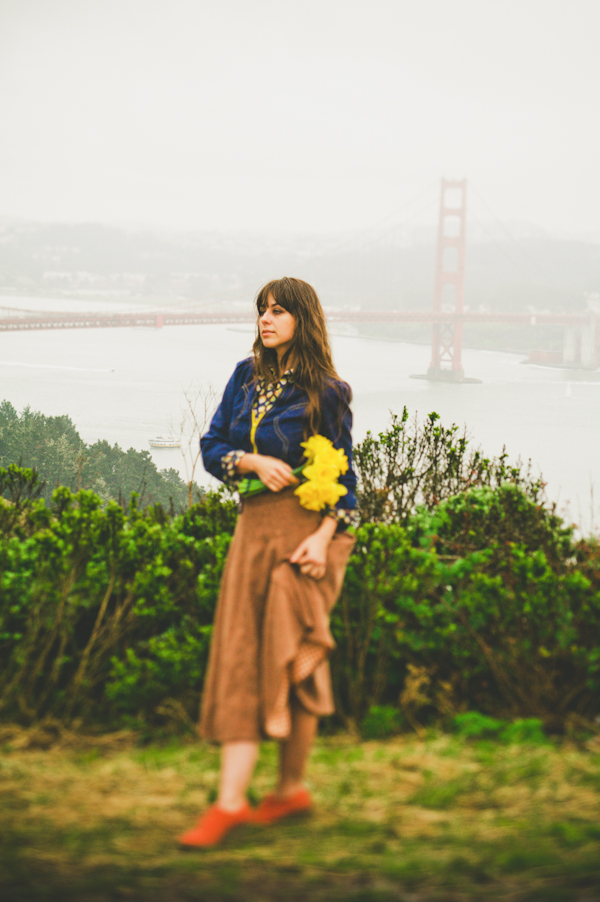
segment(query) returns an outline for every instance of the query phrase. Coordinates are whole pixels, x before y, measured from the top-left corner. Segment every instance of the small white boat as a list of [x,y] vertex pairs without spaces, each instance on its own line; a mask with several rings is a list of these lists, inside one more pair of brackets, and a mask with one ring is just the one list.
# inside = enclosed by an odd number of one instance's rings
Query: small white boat
[[171,436],[156,436],[158,437],[149,440],[150,446],[154,448],[177,448],[181,447],[181,441]]

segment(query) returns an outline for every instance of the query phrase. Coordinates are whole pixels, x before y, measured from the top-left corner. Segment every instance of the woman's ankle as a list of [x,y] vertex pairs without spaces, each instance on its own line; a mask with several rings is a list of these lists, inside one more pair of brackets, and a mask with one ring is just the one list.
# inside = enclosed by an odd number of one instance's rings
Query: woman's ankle
[[248,803],[246,797],[236,797],[238,798],[230,797],[219,797],[216,802],[217,807],[230,814],[234,814],[246,807]]
[[280,781],[275,790],[275,795],[281,798],[285,798],[294,795],[298,792],[307,788],[302,780],[288,780],[284,781]]

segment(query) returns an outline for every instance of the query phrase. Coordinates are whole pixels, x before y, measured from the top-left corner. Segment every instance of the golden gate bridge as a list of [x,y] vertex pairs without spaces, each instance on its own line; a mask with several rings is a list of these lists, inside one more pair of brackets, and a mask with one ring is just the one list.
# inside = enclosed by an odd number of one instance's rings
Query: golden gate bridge
[[[441,185],[433,300],[432,309],[428,311],[384,310],[327,310],[329,323],[418,323],[431,325],[431,360],[425,378],[437,381],[477,381],[465,377],[462,363],[463,327],[468,324],[559,325],[564,327],[563,352],[530,352],[530,362],[593,369],[600,363],[600,324],[597,314],[490,312],[465,310],[466,208],[466,180],[444,180]],[[80,311],[68,313],[27,311],[27,315],[12,315],[0,317],[0,332],[31,331],[61,329],[147,327],[161,328],[169,326],[225,324],[229,325],[255,323],[255,314],[250,308],[247,312],[154,310],[148,311],[91,313]]]

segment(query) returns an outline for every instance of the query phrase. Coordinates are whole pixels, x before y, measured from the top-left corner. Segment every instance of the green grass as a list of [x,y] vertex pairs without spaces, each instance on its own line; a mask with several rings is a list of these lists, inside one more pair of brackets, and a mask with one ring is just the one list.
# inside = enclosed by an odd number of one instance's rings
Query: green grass
[[[246,827],[216,851],[197,854],[180,852],[173,840],[214,796],[218,772],[218,750],[186,740],[138,747],[91,739],[76,749],[54,747],[46,751],[6,749],[0,763],[0,897],[7,902],[105,902],[116,899],[138,899],[147,902],[273,902],[277,900],[376,902],[396,900],[524,900],[549,899],[587,902],[600,898],[600,757],[592,741],[589,748],[505,744],[433,734],[424,742],[403,735],[386,741],[356,742],[344,735],[320,738],[312,755],[309,778],[317,807],[313,819],[266,828]],[[255,801],[271,788],[277,748],[265,745],[250,793]]]

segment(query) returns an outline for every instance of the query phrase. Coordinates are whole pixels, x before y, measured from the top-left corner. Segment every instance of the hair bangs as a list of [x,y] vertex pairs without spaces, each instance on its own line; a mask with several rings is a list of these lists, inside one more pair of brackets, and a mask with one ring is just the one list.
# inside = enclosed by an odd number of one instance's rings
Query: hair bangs
[[272,295],[274,301],[294,316],[296,316],[300,300],[296,295],[293,283],[298,280],[293,280],[287,277],[284,277],[279,279],[273,280],[265,285],[257,294],[255,303],[258,314],[260,317],[266,308],[269,295]]

